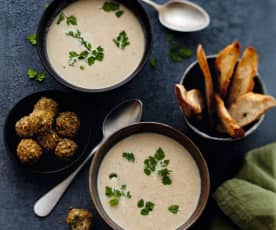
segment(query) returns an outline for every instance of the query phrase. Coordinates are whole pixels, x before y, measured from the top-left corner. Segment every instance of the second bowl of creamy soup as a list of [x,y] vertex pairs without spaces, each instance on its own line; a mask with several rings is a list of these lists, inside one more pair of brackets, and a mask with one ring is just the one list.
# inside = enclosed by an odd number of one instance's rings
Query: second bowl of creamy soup
[[42,62],[50,74],[63,84],[69,87],[77,90],[91,92],[106,91],[120,86],[124,84],[134,77],[140,71],[147,60],[151,49],[151,30],[147,15],[141,5],[136,1],[129,1],[121,0],[117,1],[93,0],[59,1],[56,0],[51,3],[45,12],[40,22],[37,34],[38,52]]
[[208,197],[210,184],[208,170],[205,161],[200,152],[197,148],[188,138],[178,131],[164,124],[154,123],[149,122],[136,124],[125,128],[112,135],[97,152],[91,165],[89,180],[91,196],[94,203],[99,213],[106,222],[114,229],[141,230],[162,230],[185,229],[192,225],[200,215],[206,204]]

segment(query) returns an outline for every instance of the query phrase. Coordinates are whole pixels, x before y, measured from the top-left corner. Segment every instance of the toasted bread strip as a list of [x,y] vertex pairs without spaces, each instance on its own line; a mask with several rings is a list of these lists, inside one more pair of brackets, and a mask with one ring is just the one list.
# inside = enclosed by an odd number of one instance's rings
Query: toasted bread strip
[[235,66],[238,60],[240,52],[240,44],[236,41],[226,47],[221,51],[219,52],[215,61],[215,65],[217,70],[219,74],[218,79],[218,83],[220,95],[224,98],[226,96],[229,84],[234,71]]
[[201,44],[199,44],[197,48],[197,58],[199,65],[204,77],[205,87],[205,98],[207,106],[208,112],[208,117],[210,126],[213,126],[214,105],[214,90],[213,81],[208,64],[205,52]]
[[215,100],[217,108],[217,114],[222,126],[229,135],[234,138],[238,138],[244,136],[244,131],[231,116],[226,108],[222,99],[217,93],[215,96]]
[[228,96],[228,100],[227,101],[229,106],[235,99],[244,94],[252,91],[254,87],[254,78],[257,74],[258,70],[258,56],[256,50],[252,47],[248,47],[243,53],[243,55],[237,67],[237,69],[231,83],[229,90]]
[[276,106],[276,101],[272,96],[260,94],[250,92],[241,96],[232,103],[229,108],[229,112],[234,119],[236,120],[239,125],[239,126],[243,127],[255,121],[261,117],[266,111]]
[[204,104],[203,105],[203,100],[201,92],[197,89],[194,89],[187,91],[184,86],[180,84],[176,84],[175,87],[175,92],[178,99],[179,104],[184,115],[188,117],[192,117],[194,115],[200,118],[202,116]]

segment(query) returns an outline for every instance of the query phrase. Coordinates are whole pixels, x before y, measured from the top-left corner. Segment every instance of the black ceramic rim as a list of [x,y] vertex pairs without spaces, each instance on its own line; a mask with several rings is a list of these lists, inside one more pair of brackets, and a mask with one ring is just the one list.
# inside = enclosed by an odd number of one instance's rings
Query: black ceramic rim
[[[185,122],[189,128],[199,135],[200,136],[204,138],[216,141],[223,141],[230,142],[237,141],[241,140],[245,138],[255,131],[262,122],[264,118],[265,115],[263,115],[246,131],[244,136],[240,138],[222,137],[212,136],[202,131],[192,124],[187,117],[183,115]],[[184,85],[184,82],[187,75],[191,70],[198,62],[196,59],[194,62],[193,62],[187,67],[182,76],[179,83],[183,85]],[[266,93],[267,95],[267,90],[264,83],[260,77],[259,78],[260,74],[258,73],[257,72],[257,77],[260,84],[261,88],[265,95]],[[217,55],[207,55],[207,60],[209,59],[213,59],[217,57]]]
[[[11,160],[16,161],[16,165],[17,165],[21,168],[26,170],[32,173],[38,174],[42,174],[46,175],[58,173],[63,172],[77,165],[86,155],[85,153],[88,151],[89,147],[89,143],[86,143],[81,154],[74,160],[67,164],[63,167],[59,169],[46,171],[35,170],[31,167],[25,166],[18,162],[20,161],[14,156],[16,155],[12,150],[8,142],[8,137],[7,133],[11,131],[9,129],[8,131],[8,126],[10,118],[16,108],[17,107],[25,100],[29,98],[50,93],[63,94],[65,95],[69,93],[56,90],[42,90],[44,91],[39,91],[32,94],[30,94],[20,99],[12,108],[9,112],[5,120],[3,131],[4,142],[6,150]],[[91,130],[89,130],[89,137],[91,137]]]
[[201,215],[206,206],[208,199],[210,191],[210,180],[208,167],[206,162],[201,152],[197,146],[184,134],[178,130],[166,124],[153,122],[143,122],[128,126],[119,130],[106,139],[99,149],[97,151],[91,163],[90,167],[88,181],[89,179],[89,185],[90,195],[94,205],[102,218],[112,229],[119,230],[124,230],[110,218],[102,206],[99,196],[97,187],[97,183],[98,171],[102,161],[109,149],[121,140],[127,137],[137,133],[142,133],[149,132],[158,133],[162,135],[165,135],[175,140],[185,148],[186,148],[195,161],[198,167],[200,173],[201,181],[201,193],[198,202],[197,206],[192,215],[180,226],[175,230],[182,230],[186,229],[195,223],[196,221]]
[[[140,22],[141,27],[143,28],[145,41],[145,49],[144,54],[137,68],[128,76],[123,80],[116,84],[103,88],[95,89],[91,89],[78,86],[68,82],[58,74],[56,72],[52,67],[47,57],[46,42],[47,31],[53,17],[51,17],[54,11],[59,7],[62,2],[61,0],[55,0],[49,4],[49,5],[45,10],[39,22],[37,32],[37,51],[41,62],[48,73],[51,76],[61,84],[67,87],[78,91],[92,93],[103,92],[112,90],[117,88],[129,82],[140,73],[145,65],[148,61],[151,54],[152,48],[152,30],[150,22],[149,17],[143,6],[137,1],[134,3],[138,6],[134,9],[140,13],[143,19],[136,17]],[[135,10],[130,8],[126,7],[131,11],[136,15]],[[75,0],[71,0],[65,5],[68,5]]]

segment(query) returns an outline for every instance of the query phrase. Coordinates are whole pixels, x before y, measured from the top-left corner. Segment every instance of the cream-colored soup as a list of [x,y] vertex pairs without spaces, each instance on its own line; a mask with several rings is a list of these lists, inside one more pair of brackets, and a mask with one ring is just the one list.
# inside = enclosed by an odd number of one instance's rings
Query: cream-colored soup
[[[58,16],[54,20],[49,29],[47,37],[47,52],[50,63],[56,72],[66,81],[76,86],[88,89],[99,89],[111,86],[120,82],[127,78],[138,66],[143,56],[145,48],[144,34],[141,26],[137,18],[132,12],[122,5],[120,5],[120,9],[124,11],[121,17],[116,17],[115,12],[106,12],[102,9],[104,2],[103,0],[79,0],[66,7],[63,11],[66,16],[74,15],[77,19],[77,25],[67,25],[65,20],[57,25]],[[75,51],[79,53],[84,50],[80,42],[66,34],[69,30],[80,30],[85,39],[91,43],[93,48],[100,46],[104,49],[104,58],[102,62],[96,62],[91,66],[80,60],[72,66],[68,65],[70,51]],[[113,41],[123,29],[127,34],[130,44],[123,50],[117,47]],[[80,68],[84,68],[82,71]]]
[[[122,140],[110,149],[104,158],[99,169],[98,176],[98,190],[101,202],[108,215],[120,226],[125,229],[132,230],[168,230],[175,229],[184,223],[192,214],[197,206],[200,195],[201,185],[199,170],[193,158],[185,148],[173,139],[163,135],[152,133],[136,134]],[[166,158],[170,160],[168,167],[172,171],[170,175],[172,182],[170,185],[164,185],[159,174],[153,173],[149,176],[145,175],[144,170],[144,161],[148,156],[153,155],[160,146],[164,150]],[[125,184],[132,197],[129,199],[125,197],[121,197],[118,206],[110,206],[109,202],[110,198],[105,195],[105,187],[119,188],[123,184]],[[141,209],[137,208],[137,202],[142,198],[146,201],[152,201],[155,205],[153,211],[145,216],[140,214]],[[135,157],[134,163],[130,162],[121,156],[123,152],[132,152]],[[176,215],[168,211],[168,207],[174,204],[179,205],[179,210]],[[109,174],[116,173],[119,177],[110,179]]]

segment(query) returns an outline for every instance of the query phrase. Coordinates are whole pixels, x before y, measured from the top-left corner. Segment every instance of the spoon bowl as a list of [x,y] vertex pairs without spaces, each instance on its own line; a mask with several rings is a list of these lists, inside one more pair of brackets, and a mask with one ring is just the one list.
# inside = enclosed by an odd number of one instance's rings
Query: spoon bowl
[[141,0],[145,3],[151,6],[156,9],[159,14],[159,20],[162,25],[172,30],[183,32],[192,32],[201,30],[207,27],[210,22],[210,18],[207,12],[201,7],[189,1],[183,0],[171,0],[166,3],[162,5],[157,4],[149,0]]

